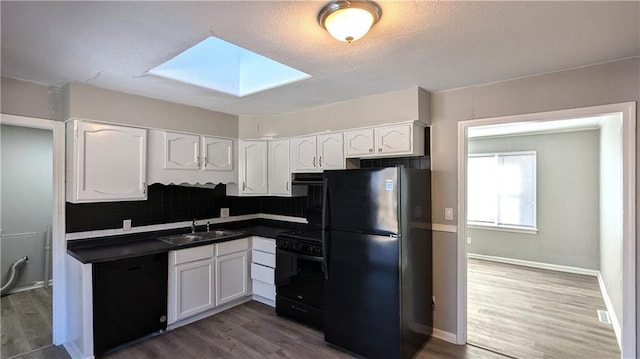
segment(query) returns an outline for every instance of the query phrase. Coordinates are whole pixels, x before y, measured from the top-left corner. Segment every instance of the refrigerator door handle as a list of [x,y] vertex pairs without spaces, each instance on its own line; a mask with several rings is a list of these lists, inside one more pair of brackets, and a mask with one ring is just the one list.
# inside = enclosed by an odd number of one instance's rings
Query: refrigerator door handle
[[328,184],[327,186],[328,179],[324,178],[323,189],[322,212],[322,246],[323,264],[325,280],[329,280],[328,257],[328,239],[327,241],[328,216],[329,205],[328,200]]

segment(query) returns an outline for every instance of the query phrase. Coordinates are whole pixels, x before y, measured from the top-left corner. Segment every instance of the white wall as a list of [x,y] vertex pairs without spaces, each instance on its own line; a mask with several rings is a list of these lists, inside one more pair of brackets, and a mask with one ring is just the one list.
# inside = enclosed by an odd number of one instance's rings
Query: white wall
[[18,286],[29,285],[44,279],[44,253],[46,227],[52,224],[53,192],[53,131],[5,125],[0,125],[1,159],[1,199],[2,259],[0,268],[3,284],[10,265],[16,260],[27,255],[29,259],[19,278]]
[[624,319],[622,315],[623,251],[623,242],[622,191],[622,122],[620,117],[610,116],[604,120],[600,133],[601,146],[600,151],[600,233],[600,249],[599,253],[600,259],[600,272],[616,317],[622,327]]
[[472,241],[466,248],[472,253],[589,269],[598,270],[600,261],[599,244],[599,130],[585,130],[582,131],[468,140],[468,150],[470,154],[500,152],[530,151],[535,150],[537,154],[537,221],[538,233],[532,234],[498,231],[487,228],[470,227],[467,232]]

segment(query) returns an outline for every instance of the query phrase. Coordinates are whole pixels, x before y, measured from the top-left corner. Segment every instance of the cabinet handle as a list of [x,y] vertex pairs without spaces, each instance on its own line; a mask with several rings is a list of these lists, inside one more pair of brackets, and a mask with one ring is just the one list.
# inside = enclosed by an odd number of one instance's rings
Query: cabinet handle
[[379,147],[378,152],[382,152],[382,148],[380,148]]
[[373,149],[369,149],[369,153],[373,153]]
[[146,182],[144,182],[142,183],[143,187],[143,195],[146,195],[147,189]]
[[198,156],[197,159],[197,167],[200,167],[200,156]]
[[318,163],[320,168],[321,166],[322,168],[322,156],[320,156],[319,159]]
[[289,181],[287,181],[286,184],[286,191],[289,191]]
[[247,190],[246,189],[246,183],[244,180],[242,186],[243,191]]
[[313,167],[316,167],[316,158],[314,155],[313,159],[312,164],[313,162]]
[[204,156],[203,161],[203,168],[206,168],[207,162],[207,158],[208,157]]

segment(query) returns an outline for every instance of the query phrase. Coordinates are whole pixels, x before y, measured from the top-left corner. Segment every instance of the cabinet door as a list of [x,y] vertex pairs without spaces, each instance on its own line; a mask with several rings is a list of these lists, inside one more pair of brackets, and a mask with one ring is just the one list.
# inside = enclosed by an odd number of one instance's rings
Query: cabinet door
[[221,256],[215,258],[216,266],[216,279],[215,283],[216,289],[216,305],[221,305],[234,300],[248,295],[248,256],[247,251],[244,251]]
[[401,124],[403,125],[379,127],[375,129],[375,133],[376,153],[380,154],[401,153],[411,152],[412,148],[412,124]]
[[175,287],[175,308],[176,320],[180,320],[202,312],[215,307],[214,284],[214,258],[208,259],[176,265],[174,268]]
[[240,181],[239,185],[241,194],[267,194],[268,190],[268,158],[268,146],[266,141],[243,141],[239,143],[239,173]]
[[317,149],[316,142],[316,136],[308,136],[304,137],[293,138],[290,140],[291,150],[290,152],[291,156],[291,168],[292,172],[314,172],[318,171],[318,167],[316,153]]
[[367,129],[353,130],[344,132],[344,141],[345,157],[356,157],[368,155],[372,155],[374,152],[374,131],[372,127]]
[[268,160],[269,180],[269,192],[272,194],[280,194],[287,195],[291,194],[290,185],[291,174],[290,169],[290,157],[289,140],[279,140],[277,141],[269,141],[269,156]]
[[342,169],[345,167],[343,139],[342,133],[335,133],[333,134],[317,135],[317,149],[319,169],[323,170],[328,169]]
[[73,157],[76,162],[71,165],[75,166],[74,173],[72,202],[89,202],[146,199],[146,141],[147,131],[143,129],[92,123],[77,121],[76,135],[77,145]]
[[200,141],[199,136],[195,135],[170,132],[164,132],[164,159],[163,164],[165,169],[198,170],[200,165],[199,142]]
[[201,151],[203,156],[202,161],[202,168],[205,170],[220,171],[229,171],[233,169],[233,140],[229,139],[210,137],[203,136],[201,143]]

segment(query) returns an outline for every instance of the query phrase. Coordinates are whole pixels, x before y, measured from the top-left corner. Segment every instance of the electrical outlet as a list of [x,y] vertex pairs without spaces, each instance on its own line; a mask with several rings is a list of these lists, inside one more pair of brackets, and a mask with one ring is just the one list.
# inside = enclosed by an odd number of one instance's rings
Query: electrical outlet
[[472,242],[471,237],[467,237],[467,244],[471,244]]
[[123,220],[123,231],[130,231],[131,229],[131,219],[125,219],[127,220]]
[[224,218],[225,217],[229,217],[229,208],[221,208],[220,211],[220,217]]
[[453,220],[453,212],[452,208],[445,208],[445,220]]

